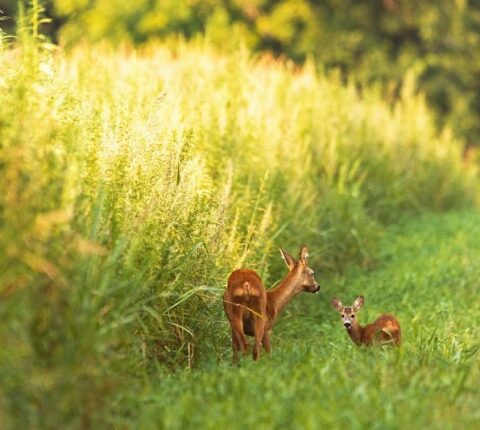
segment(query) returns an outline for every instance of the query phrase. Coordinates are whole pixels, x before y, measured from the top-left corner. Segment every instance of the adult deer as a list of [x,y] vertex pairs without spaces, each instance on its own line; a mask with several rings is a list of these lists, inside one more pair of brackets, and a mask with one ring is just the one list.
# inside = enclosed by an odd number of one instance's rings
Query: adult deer
[[228,279],[228,284],[223,298],[224,304],[224,309],[231,326],[233,354],[234,361],[238,361],[238,352],[244,353],[248,351],[248,343],[245,335],[254,337],[253,359],[257,361],[260,351],[261,343],[268,354],[271,350],[270,339],[271,331],[279,314],[282,310],[294,296],[303,291],[314,293],[318,292],[320,288],[314,278],[314,271],[308,267],[307,260],[309,255],[307,247],[303,245],[300,250],[298,262],[284,250],[280,248],[281,254],[288,268],[289,272],[276,288],[266,290],[263,285],[261,279],[255,271],[247,269],[239,269],[232,272]]
[[380,315],[373,323],[362,326],[357,321],[356,315],[364,303],[364,296],[359,296],[351,307],[344,307],[341,301],[334,297],[331,302],[334,308],[340,313],[343,324],[346,329],[348,334],[354,343],[358,345],[365,344],[365,345],[378,344],[389,344],[400,345],[401,341],[401,331],[399,321],[393,315],[385,314]]

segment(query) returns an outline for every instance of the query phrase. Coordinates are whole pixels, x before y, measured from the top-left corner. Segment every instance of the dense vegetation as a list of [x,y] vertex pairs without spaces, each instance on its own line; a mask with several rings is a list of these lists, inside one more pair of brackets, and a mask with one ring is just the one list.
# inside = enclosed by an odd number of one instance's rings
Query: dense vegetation
[[[205,33],[210,42],[222,47],[240,41],[255,51],[267,51],[277,55],[285,55],[297,62],[302,62],[309,56],[327,70],[338,70],[361,85],[380,84],[388,97],[395,97],[407,71],[417,74],[421,89],[426,93],[429,104],[435,111],[440,124],[447,124],[470,145],[478,145],[480,134],[478,107],[480,103],[480,66],[477,53],[480,42],[480,2],[476,0],[438,0],[430,2],[411,0],[196,0],[137,0],[131,3],[120,0],[53,0],[45,3],[49,15],[54,20],[44,28],[55,41],[61,40],[63,45],[71,45],[81,40],[107,40],[115,44],[126,39],[138,45],[158,38],[163,40],[180,35],[189,39]],[[17,0],[3,0],[0,8],[9,19],[0,24],[13,32]]]
[[[480,390],[477,382],[480,376],[480,343],[476,327],[480,305],[474,298],[478,295],[480,286],[480,217],[478,213],[464,212],[440,216],[425,216],[418,220],[405,222],[388,231],[381,245],[381,265],[375,272],[351,268],[346,275],[323,281],[323,288],[319,296],[305,295],[295,300],[276,327],[274,350],[272,357],[263,357],[258,364],[246,359],[239,369],[231,368],[226,359],[219,365],[212,359],[202,364],[201,371],[169,375],[149,383],[144,396],[139,400],[132,392],[128,403],[142,428],[262,429],[283,428],[320,429],[424,429],[455,430],[461,428],[477,428],[480,424],[479,402]],[[351,342],[342,326],[337,312],[330,306],[329,299],[334,293],[350,304],[359,293],[365,293],[366,302],[359,314],[360,323],[372,322],[381,312],[391,312],[398,316],[403,328],[403,347],[399,350],[358,348]],[[125,419],[114,416],[111,420],[118,425],[126,423]],[[208,404],[208,413],[197,413],[204,410]]]
[[[270,286],[285,272],[276,248],[280,245],[293,252],[307,242],[320,280],[327,272],[340,274],[354,263],[368,269],[391,259],[378,247],[386,225],[407,215],[473,206],[478,189],[475,166],[462,158],[461,147],[447,129],[439,133],[413,78],[406,79],[397,101],[385,100],[377,89],[362,89],[322,73],[309,61],[303,67],[250,54],[243,48],[220,54],[206,39],[168,45],[152,44],[139,51],[126,44],[115,50],[107,46],[81,46],[67,53],[48,43],[39,35],[37,9],[24,18],[16,43],[10,46],[10,39],[0,38],[0,321],[0,421],[14,428],[96,427],[114,422],[128,426],[157,414],[171,420],[166,412],[147,409],[161,394],[167,405],[176,397],[174,380],[165,369],[195,368],[221,362],[220,372],[230,372],[234,389],[236,370],[224,367],[230,360],[229,340],[220,300],[228,272],[241,265],[257,269]],[[401,307],[413,304],[413,283],[400,284],[403,274],[397,274],[398,296],[380,296],[408,321],[415,321],[415,312]],[[477,353],[466,326],[459,338],[460,361]],[[406,352],[423,352],[425,333],[419,325]],[[463,299],[473,293],[474,278],[464,278],[461,265],[457,273]],[[282,359],[281,333],[296,329],[292,319],[289,326],[279,331],[276,361]],[[383,280],[364,289],[365,294],[383,292]],[[341,277],[327,284],[326,294],[350,279]],[[370,369],[372,360],[384,357],[374,352],[361,367]],[[472,222],[461,231],[476,238]],[[425,354],[435,360],[438,352],[433,346]],[[311,345],[313,353],[324,347],[321,341]],[[184,409],[186,415],[195,404],[185,400]],[[291,333],[290,350],[301,331]],[[449,320],[457,314],[444,303]],[[178,388],[188,381],[188,376],[180,376]],[[472,386],[462,381],[458,393]],[[418,265],[416,277],[424,274],[424,266]],[[338,358],[352,349],[345,344]],[[402,297],[402,306],[388,300]],[[449,247],[437,264],[444,264]],[[195,375],[201,385],[203,372]]]

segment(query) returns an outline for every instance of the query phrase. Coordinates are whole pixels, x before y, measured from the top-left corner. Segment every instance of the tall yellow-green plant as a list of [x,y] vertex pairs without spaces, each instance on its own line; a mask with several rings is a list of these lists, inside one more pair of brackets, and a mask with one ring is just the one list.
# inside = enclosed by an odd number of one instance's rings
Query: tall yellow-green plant
[[[353,262],[372,263],[377,238],[385,222],[419,209],[439,210],[472,204],[476,188],[474,171],[462,161],[459,147],[446,133],[438,135],[421,96],[408,86],[393,106],[368,88],[363,94],[317,72],[311,63],[302,68],[265,58],[253,58],[242,49],[223,55],[201,41],[169,47],[154,44],[140,52],[128,46],[114,52],[106,47],[83,46],[69,53],[44,49],[38,40],[38,27],[24,25],[12,50],[3,44],[0,54],[0,306],[2,349],[0,353],[0,373],[4,376],[0,403],[32,425],[50,427],[68,425],[93,426],[100,418],[103,402],[135,377],[157,366],[191,366],[207,352],[221,359],[228,347],[220,297],[229,271],[242,265],[257,269],[269,285],[284,273],[274,247],[281,245],[293,252],[304,242],[311,246],[313,265],[338,270]],[[56,407],[60,414],[46,413]]]

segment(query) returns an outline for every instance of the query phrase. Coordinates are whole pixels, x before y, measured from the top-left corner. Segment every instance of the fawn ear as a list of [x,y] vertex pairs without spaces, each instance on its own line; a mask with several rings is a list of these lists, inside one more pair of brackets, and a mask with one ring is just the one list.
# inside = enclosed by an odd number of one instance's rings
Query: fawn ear
[[353,307],[354,311],[357,312],[360,310],[364,303],[364,296],[359,296],[355,301],[352,307]]
[[309,254],[308,249],[306,245],[303,245],[300,250],[299,256],[300,262],[302,262],[303,265],[307,266],[308,263],[307,260],[309,256]]
[[296,260],[289,254],[284,250],[285,249],[280,248],[280,252],[282,256],[282,257],[290,271],[294,268],[296,264]]
[[332,297],[331,302],[332,306],[337,310],[340,312],[343,310],[343,306],[342,302],[335,297]]

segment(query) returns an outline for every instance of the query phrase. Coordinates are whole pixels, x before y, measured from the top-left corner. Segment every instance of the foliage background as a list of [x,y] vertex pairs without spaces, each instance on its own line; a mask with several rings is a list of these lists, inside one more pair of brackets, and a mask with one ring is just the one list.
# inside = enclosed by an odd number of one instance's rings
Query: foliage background
[[[408,423],[475,424],[478,389],[467,380],[478,375],[478,343],[471,329],[479,310],[469,300],[478,293],[478,215],[472,209],[478,201],[478,165],[463,154],[463,141],[448,127],[439,127],[418,84],[418,73],[411,69],[397,81],[356,79],[360,71],[317,62],[314,51],[291,55],[297,62],[249,51],[262,49],[262,38],[230,18],[217,3],[190,2],[174,11],[198,18],[198,30],[184,31],[189,40],[159,29],[184,19],[155,19],[151,34],[135,37],[138,19],[124,28],[118,15],[129,17],[130,3],[91,2],[48,25],[40,4],[33,0],[31,7],[20,10],[17,33],[0,37],[0,420],[8,428],[81,428],[195,425],[205,419],[214,427],[215,415],[200,413],[205,389],[220,399],[217,410],[244,414],[251,400],[246,396],[237,410],[226,394],[244,392],[243,385],[259,387],[271,398],[280,393],[284,401],[275,402],[281,420],[304,423],[331,422],[349,400],[344,386],[358,385],[357,396],[368,405],[373,399],[380,408],[382,387],[394,386],[403,402],[397,411],[396,395],[388,398],[381,422],[396,423],[403,409],[415,412],[419,399],[406,394],[420,391],[425,381],[442,414],[414,414]],[[220,304],[228,272],[243,265],[258,270],[268,287],[276,283],[286,271],[276,249],[280,244],[294,254],[302,242],[310,245],[312,265],[323,288],[319,301],[290,306],[273,341],[279,356],[239,370],[230,367],[229,330]],[[352,344],[336,342],[338,329],[329,318],[327,297],[340,291],[353,296],[357,290],[367,291],[377,312],[386,306],[407,323],[406,353],[356,352],[358,375],[349,374]],[[317,370],[316,355],[321,354],[326,386],[336,387],[322,418],[292,406],[292,395],[309,397],[303,381]],[[419,227],[406,223],[396,239],[389,236],[390,225],[423,212],[427,217]],[[286,377],[296,368],[298,377],[290,385],[275,377],[279,361]],[[313,327],[318,336],[297,352],[298,339],[309,339]],[[431,213],[471,208],[437,220]],[[258,3],[259,10],[273,16],[275,7]],[[49,25],[51,41],[60,40],[62,45],[51,44],[41,30]],[[49,11],[60,17],[60,4],[48,3]],[[371,380],[372,363],[384,370]],[[252,422],[259,418],[268,426],[270,417],[253,415]],[[169,3],[148,3],[144,7],[163,7]],[[412,366],[418,371],[416,380],[410,380]],[[328,370],[344,371],[342,380]],[[318,378],[315,389],[326,392]],[[242,417],[231,416],[232,422],[242,423]],[[86,40],[78,40],[80,27]],[[452,325],[461,315],[463,324]],[[195,380],[199,385],[189,394]]]
[[[155,39],[165,40],[179,35],[189,39],[205,33],[211,42],[220,46],[240,40],[255,52],[271,52],[274,56],[283,55],[301,64],[310,57],[327,70],[339,70],[344,78],[354,79],[359,86],[379,83],[388,97],[396,98],[407,70],[415,74],[431,108],[435,111],[438,124],[447,125],[469,146],[478,144],[480,133],[478,113],[480,102],[480,59],[478,52],[480,33],[480,2],[476,0],[439,0],[434,2],[407,0],[270,0],[163,0],[126,2],[121,0],[95,0],[91,1],[54,0],[46,3],[47,14],[54,20],[44,29],[54,40],[68,46],[83,40],[95,41],[108,40],[115,44],[125,40],[141,45]],[[9,17],[16,17],[16,0],[2,0],[1,10]],[[11,18],[3,23],[4,28],[12,30],[15,22]]]

